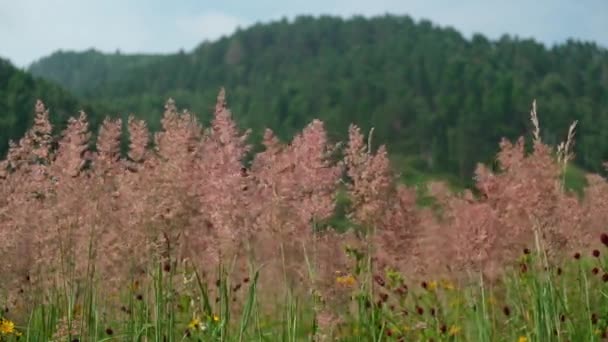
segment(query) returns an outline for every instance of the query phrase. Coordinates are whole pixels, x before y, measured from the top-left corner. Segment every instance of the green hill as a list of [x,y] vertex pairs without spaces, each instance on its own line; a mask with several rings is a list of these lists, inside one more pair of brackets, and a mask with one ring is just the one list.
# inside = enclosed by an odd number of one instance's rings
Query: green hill
[[92,107],[86,105],[61,87],[45,80],[33,77],[26,72],[16,68],[8,61],[0,58],[0,155],[4,156],[7,150],[9,140],[19,140],[28,128],[32,125],[34,113],[34,105],[37,99],[42,99],[50,110],[51,120],[60,130],[66,123],[68,117],[75,115],[81,108],[89,112],[95,112]]
[[148,121],[156,129],[164,101],[169,97],[174,97],[180,107],[189,108],[207,119],[219,87],[226,86],[230,105],[241,125],[254,128],[259,137],[262,127],[270,127],[286,139],[316,116],[324,120],[334,138],[344,140],[348,123],[354,122],[366,129],[375,127],[375,143],[389,143],[389,151],[404,161],[408,168],[427,173],[449,174],[463,181],[470,179],[472,169],[477,161],[491,162],[501,137],[513,138],[529,131],[528,115],[531,102],[536,97],[545,140],[553,144],[563,139],[572,120],[579,120],[576,150],[579,165],[590,171],[600,171],[602,160],[608,160],[608,51],[592,43],[572,41],[549,48],[537,42],[505,36],[494,42],[479,34],[468,40],[454,29],[438,27],[427,21],[414,21],[408,16],[386,16],[372,18],[300,17],[293,21],[282,20],[266,24],[258,24],[212,43],[203,43],[191,51],[162,56],[104,54],[93,51],[78,53],[56,53],[35,63],[30,69],[33,74],[53,80],[92,103],[102,104],[116,111],[134,112]]

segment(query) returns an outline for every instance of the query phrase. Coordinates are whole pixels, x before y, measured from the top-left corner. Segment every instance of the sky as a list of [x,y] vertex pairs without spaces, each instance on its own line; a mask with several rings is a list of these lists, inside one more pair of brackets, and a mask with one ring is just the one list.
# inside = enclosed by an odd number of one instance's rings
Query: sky
[[0,57],[7,58],[19,67],[24,68],[34,61],[60,49],[82,51],[91,48],[106,52],[139,53],[171,53],[181,49],[189,51],[205,40],[212,41],[233,32],[238,27],[245,28],[258,22],[268,22],[286,17],[290,19],[302,14],[313,15],[330,14],[347,18],[353,15],[373,16],[386,14],[409,15],[417,20],[427,19],[440,26],[451,26],[469,38],[474,33],[481,33],[494,40],[506,33],[523,38],[533,38],[548,45],[564,42],[569,38],[594,42],[608,48],[608,0],[511,0],[507,1],[489,0],[318,0],[298,1],[276,0],[221,0],[217,1],[199,0],[179,0],[171,1],[149,0],[0,0]]

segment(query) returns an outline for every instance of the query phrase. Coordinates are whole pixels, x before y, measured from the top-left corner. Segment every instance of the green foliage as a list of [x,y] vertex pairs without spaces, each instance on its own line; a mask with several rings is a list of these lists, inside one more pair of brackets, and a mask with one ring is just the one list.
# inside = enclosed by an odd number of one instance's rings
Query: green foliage
[[231,106],[240,125],[254,129],[254,137],[260,138],[264,127],[270,127],[286,140],[316,116],[325,121],[333,139],[345,140],[347,124],[354,122],[366,130],[375,126],[375,142],[389,144],[392,153],[416,159],[417,169],[425,173],[453,175],[460,184],[469,184],[476,161],[491,162],[501,137],[514,138],[528,130],[529,103],[537,97],[540,108],[544,140],[551,146],[564,138],[571,120],[578,119],[580,123],[576,148],[578,165],[595,172],[602,170],[600,161],[608,159],[608,96],[608,51],[593,44],[571,41],[548,49],[538,42],[505,36],[494,42],[478,34],[469,40],[453,29],[437,27],[425,20],[416,22],[409,17],[389,15],[370,19],[355,17],[347,20],[333,17],[298,17],[292,22],[285,20],[255,25],[212,43],[203,43],[192,51],[163,56],[104,54],[93,51],[78,53],[58,53],[37,62],[29,69],[36,75],[60,82],[63,86],[93,102],[102,103],[113,109],[136,113],[154,126],[159,120],[163,100],[172,96],[183,107],[190,108],[203,119],[208,119],[218,88],[224,86],[228,89]]
[[[42,99],[50,110],[51,121],[58,128],[56,132],[60,131],[65,125],[69,116],[75,116],[79,110],[84,110],[90,113],[102,114],[100,107],[95,109],[91,106],[84,104],[59,86],[44,80],[35,78],[23,71],[16,68],[7,61],[0,58],[0,155],[4,156],[8,148],[9,139],[16,141],[21,138],[33,122],[34,112],[34,105],[37,99]],[[92,115],[93,126],[97,126],[101,121],[101,115]]]

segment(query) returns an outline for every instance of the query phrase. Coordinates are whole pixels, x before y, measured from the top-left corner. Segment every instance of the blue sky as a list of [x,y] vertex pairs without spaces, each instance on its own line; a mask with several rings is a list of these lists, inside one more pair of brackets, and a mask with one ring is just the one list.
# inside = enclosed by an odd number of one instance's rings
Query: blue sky
[[441,26],[452,26],[468,37],[473,33],[478,32],[494,39],[505,33],[526,38],[534,38],[549,45],[571,38],[593,41],[608,48],[608,0],[513,0],[507,1],[477,0],[445,1],[433,0],[324,0],[292,1],[268,0],[246,1],[224,0],[215,1],[199,0],[164,1],[156,0],[98,0],[0,0],[0,56],[9,59],[19,67],[25,67],[35,60],[58,50],[84,50],[92,47],[102,51],[112,52],[118,49],[124,53],[139,52],[173,52],[183,49],[188,51],[204,40],[213,40],[234,31],[236,27],[246,27],[257,22],[266,22],[284,17],[291,18],[299,14],[329,14],[347,17],[356,14],[370,16],[388,13],[409,15],[416,19],[428,19]]

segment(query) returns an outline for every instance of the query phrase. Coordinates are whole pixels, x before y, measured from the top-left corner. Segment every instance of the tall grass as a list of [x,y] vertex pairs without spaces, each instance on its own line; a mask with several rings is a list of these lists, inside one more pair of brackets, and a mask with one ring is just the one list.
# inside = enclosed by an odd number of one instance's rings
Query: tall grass
[[498,155],[500,171],[478,166],[474,188],[455,194],[440,183],[413,190],[400,183],[389,162],[386,146],[375,149],[355,125],[350,127],[347,147],[329,143],[322,123],[316,119],[288,144],[280,143],[269,130],[264,137],[265,150],[255,155],[247,168],[243,162],[251,147],[245,144],[248,133],[239,133],[220,92],[211,127],[205,131],[190,113],[178,113],[173,101],[168,101],[162,127],[151,148],[145,122],[129,119],[130,146],[128,157],[120,156],[121,121],[105,120],[95,151],[89,151],[86,115],[71,120],[60,140],[53,142],[47,110],[38,102],[36,124],[18,144],[13,144],[9,156],[0,166],[0,234],[1,270],[0,339],[10,341],[333,341],[594,341],[607,338],[608,316],[606,253],[608,235],[600,233],[607,218],[608,182],[600,176],[587,176],[588,188],[573,195],[566,183],[578,178],[568,166],[574,137],[574,124],[556,153],[542,143],[534,105],[531,116],[534,127],[532,152],[528,151],[523,138],[515,143],[502,141]]

